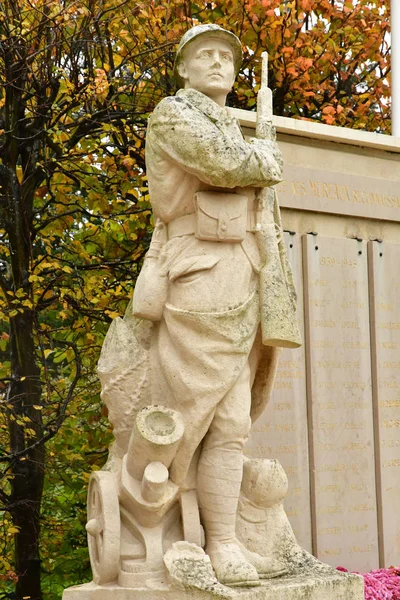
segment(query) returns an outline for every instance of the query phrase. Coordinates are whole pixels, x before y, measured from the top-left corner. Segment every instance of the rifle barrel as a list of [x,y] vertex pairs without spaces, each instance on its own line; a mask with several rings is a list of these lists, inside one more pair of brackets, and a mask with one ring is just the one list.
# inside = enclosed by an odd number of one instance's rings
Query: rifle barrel
[[264,51],[261,56],[262,60],[262,64],[261,83],[261,88],[265,88],[264,89],[268,88],[268,52]]

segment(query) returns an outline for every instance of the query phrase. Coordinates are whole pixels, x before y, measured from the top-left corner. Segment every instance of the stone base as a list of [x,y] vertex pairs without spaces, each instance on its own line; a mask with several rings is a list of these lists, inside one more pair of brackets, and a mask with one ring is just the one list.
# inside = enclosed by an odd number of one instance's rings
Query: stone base
[[271,580],[265,580],[260,587],[243,589],[228,588],[224,594],[215,594],[194,589],[180,590],[161,583],[155,584],[155,589],[142,589],[122,588],[115,584],[100,586],[93,583],[72,587],[64,591],[62,600],[216,600],[220,599],[251,600],[364,600],[364,583],[363,578],[357,575],[347,574],[331,569],[319,573],[301,572]]

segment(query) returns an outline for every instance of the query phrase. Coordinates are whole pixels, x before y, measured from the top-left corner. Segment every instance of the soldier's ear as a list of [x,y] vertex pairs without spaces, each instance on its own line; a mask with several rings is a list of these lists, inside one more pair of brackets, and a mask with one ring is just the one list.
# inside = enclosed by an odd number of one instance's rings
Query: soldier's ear
[[178,73],[181,79],[185,81],[188,79],[188,72],[187,67],[184,60],[181,60],[177,66]]

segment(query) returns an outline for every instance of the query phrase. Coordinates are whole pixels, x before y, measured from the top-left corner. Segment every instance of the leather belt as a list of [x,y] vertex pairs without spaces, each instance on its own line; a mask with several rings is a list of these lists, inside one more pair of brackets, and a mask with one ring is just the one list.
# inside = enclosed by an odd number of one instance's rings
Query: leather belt
[[[193,213],[173,220],[167,224],[168,239],[194,234],[195,232],[196,218],[196,214]],[[257,221],[258,212],[254,211],[247,211],[247,225],[246,230],[250,232],[255,232],[261,230],[261,225]]]

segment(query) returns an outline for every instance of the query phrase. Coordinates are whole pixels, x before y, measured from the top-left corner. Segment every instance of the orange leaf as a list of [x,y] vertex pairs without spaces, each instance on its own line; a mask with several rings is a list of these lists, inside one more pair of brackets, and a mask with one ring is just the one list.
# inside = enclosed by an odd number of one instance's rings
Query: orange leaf
[[324,115],[331,115],[336,113],[336,111],[334,107],[330,105],[325,107],[324,107],[322,111]]

